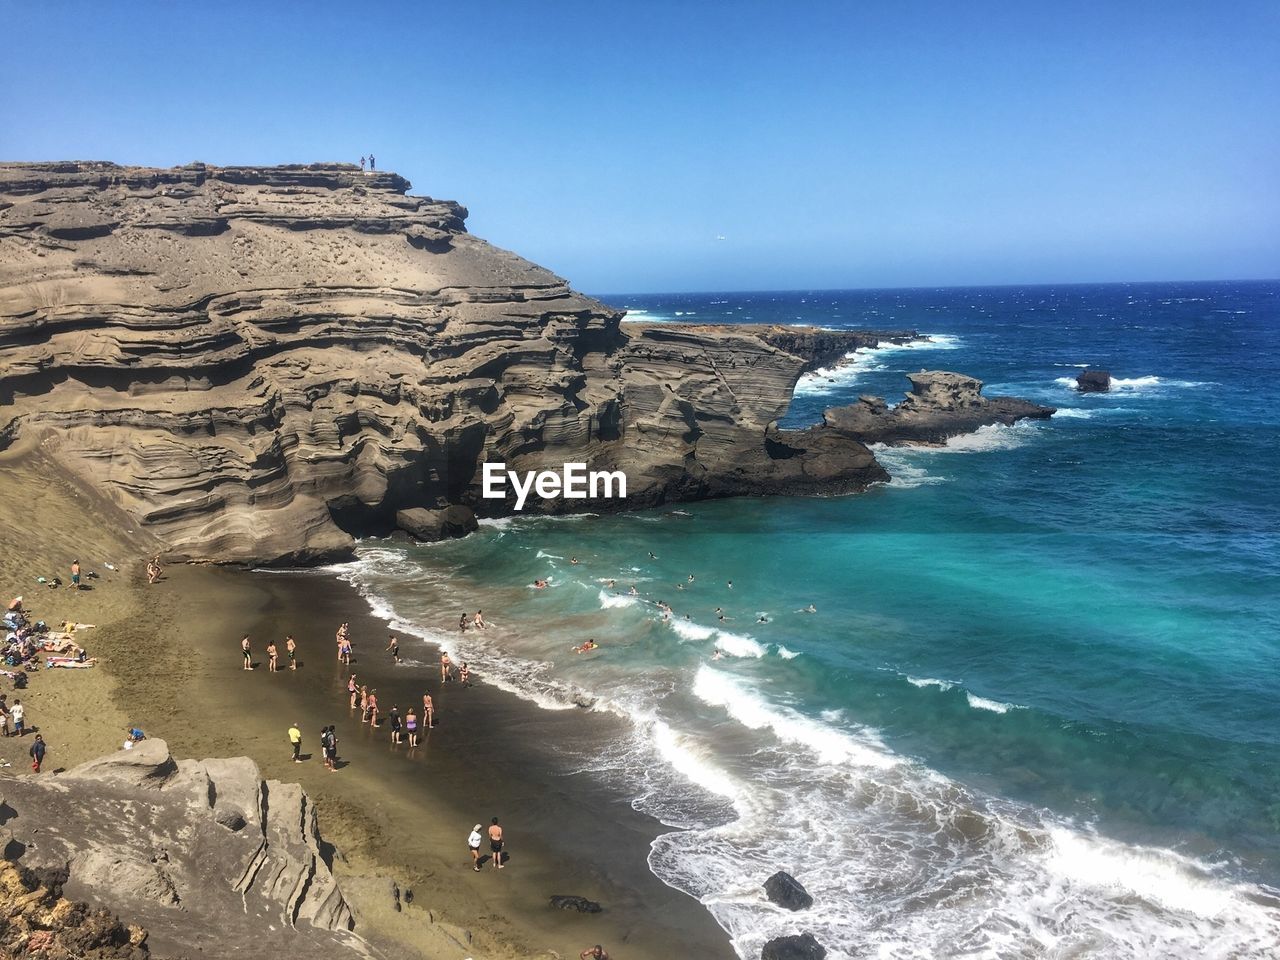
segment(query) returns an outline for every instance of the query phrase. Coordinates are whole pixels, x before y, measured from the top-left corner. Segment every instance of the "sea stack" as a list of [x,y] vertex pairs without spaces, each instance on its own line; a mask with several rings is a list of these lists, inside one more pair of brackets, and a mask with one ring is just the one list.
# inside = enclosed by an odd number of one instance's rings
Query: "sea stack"
[[1111,376],[1109,371],[1103,370],[1086,369],[1079,374],[1076,381],[1076,389],[1080,392],[1109,392],[1111,385]]

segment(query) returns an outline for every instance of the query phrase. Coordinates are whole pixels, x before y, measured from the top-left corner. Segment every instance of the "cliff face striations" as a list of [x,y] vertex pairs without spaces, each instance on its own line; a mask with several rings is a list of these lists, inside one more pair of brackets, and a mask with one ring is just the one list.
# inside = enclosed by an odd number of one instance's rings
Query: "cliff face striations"
[[[567,459],[628,473],[628,507],[682,498],[768,492],[844,492],[885,477],[863,445],[842,437],[780,437],[772,422],[784,411],[801,371],[878,337],[741,328],[620,327],[621,314],[574,292],[558,276],[466,233],[462,206],[405,194],[409,183],[392,173],[365,174],[350,166],[128,168],[105,163],[0,164],[0,449],[37,443],[74,475],[104,490],[176,555],[229,562],[307,562],[346,553],[355,534],[392,529],[397,511],[465,503],[481,514],[509,512],[509,503],[479,499],[481,462],[503,461],[513,470],[559,468]],[[538,501],[531,509],[563,509],[573,501]]]

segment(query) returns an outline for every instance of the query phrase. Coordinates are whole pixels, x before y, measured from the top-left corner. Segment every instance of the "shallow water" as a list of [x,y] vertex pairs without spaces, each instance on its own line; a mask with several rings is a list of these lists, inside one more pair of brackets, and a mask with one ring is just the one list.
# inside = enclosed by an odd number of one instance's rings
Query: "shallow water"
[[[733,936],[742,957],[797,923],[762,900],[758,884],[779,867],[795,873],[823,907],[804,921],[838,958],[869,955],[1030,957],[1271,956],[1280,942],[1280,777],[1280,592],[1277,403],[1280,399],[1280,285],[1267,283],[605,298],[660,318],[917,328],[936,337],[929,345],[859,352],[847,365],[802,380],[787,423],[814,423],[823,408],[871,392],[895,398],[907,385],[902,373],[923,367],[961,370],[987,380],[987,393],[1012,393],[1061,407],[1051,422],[985,429],[940,449],[879,451],[894,481],[857,498],[728,500],[622,516],[503,520],[462,542],[415,548],[369,543],[345,572],[379,608],[472,661],[477,674],[554,710],[579,702],[626,716],[628,733],[586,758],[568,751],[565,763],[628,789],[637,806],[684,830],[659,838],[649,859],[659,877],[699,897]],[[1110,395],[1078,395],[1070,384],[1083,363],[1105,366],[1119,379]],[[492,629],[458,635],[458,613],[483,607]],[[569,647],[592,635],[603,649],[578,656]],[[676,617],[664,622],[654,600],[669,602]]]

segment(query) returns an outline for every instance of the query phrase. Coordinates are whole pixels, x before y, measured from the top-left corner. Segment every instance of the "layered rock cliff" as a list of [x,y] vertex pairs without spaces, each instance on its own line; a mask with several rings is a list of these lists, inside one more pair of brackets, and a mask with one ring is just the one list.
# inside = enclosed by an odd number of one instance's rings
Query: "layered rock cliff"
[[[559,276],[466,233],[464,207],[406,193],[409,183],[392,173],[365,173],[350,165],[134,168],[105,163],[0,164],[0,451],[36,443],[72,475],[103,490],[176,556],[219,561],[297,563],[342,556],[358,535],[392,530],[398,513],[464,504],[482,515],[509,513],[514,502],[480,498],[481,463],[504,462],[511,471],[558,469],[568,460],[628,474],[627,501],[591,501],[589,509],[624,509],[672,500],[759,493],[844,493],[888,477],[867,448],[847,431],[777,429],[799,375],[861,346],[913,337],[913,331],[847,333],[750,326],[620,325],[621,313],[571,290]],[[583,501],[536,500],[526,510],[582,509]]]
[[265,955],[326,957],[375,956],[377,951],[353,931],[353,916],[326,863],[313,807],[298,785],[263,780],[251,759],[174,761],[163,741],[149,740],[59,775],[0,779],[0,838],[6,859],[45,875],[56,874],[68,898],[84,900],[137,921],[148,930],[151,947],[165,955]]

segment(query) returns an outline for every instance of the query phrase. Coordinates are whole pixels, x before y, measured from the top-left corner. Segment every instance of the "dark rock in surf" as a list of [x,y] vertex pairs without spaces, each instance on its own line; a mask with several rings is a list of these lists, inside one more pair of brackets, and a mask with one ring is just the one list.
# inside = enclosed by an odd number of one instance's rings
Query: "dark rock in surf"
[[772,939],[765,944],[762,950],[761,960],[824,960],[827,951],[809,932],[801,935],[785,936]]
[[1111,376],[1108,370],[1094,370],[1086,369],[1079,374],[1076,381],[1076,387],[1079,392],[1106,392],[1110,390],[1111,384]]
[[765,881],[764,888],[769,900],[778,905],[790,910],[808,909],[815,902],[802,885],[789,874],[783,871],[779,871]]
[[597,913],[602,912],[601,904],[581,896],[553,895],[549,898],[552,906],[564,910],[575,910],[585,913]]

